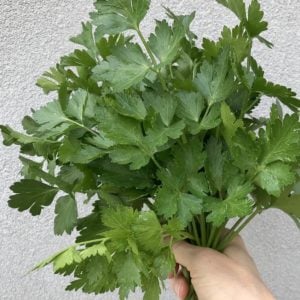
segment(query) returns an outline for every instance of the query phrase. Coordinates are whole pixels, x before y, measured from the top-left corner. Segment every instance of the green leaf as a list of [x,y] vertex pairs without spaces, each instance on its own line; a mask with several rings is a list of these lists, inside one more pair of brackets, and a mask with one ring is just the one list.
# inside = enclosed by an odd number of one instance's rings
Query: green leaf
[[268,164],[276,161],[289,162],[296,162],[300,154],[300,127],[299,118],[297,114],[290,115],[286,115],[282,121],[280,118],[276,117],[277,111],[276,107],[274,105],[272,108],[270,119],[267,124],[266,128],[266,132],[260,130],[260,136],[259,141],[262,146],[263,150],[261,161],[264,164]]
[[253,186],[249,182],[243,183],[243,178],[236,177],[232,179],[228,188],[228,197],[224,200],[219,200],[215,201],[208,197],[205,201],[204,206],[206,211],[210,211],[210,213],[207,217],[207,221],[212,223],[216,226],[220,226],[227,220],[234,217],[243,217],[251,213],[253,205],[253,202],[248,198],[248,194],[253,190]]
[[291,170],[291,167],[281,162],[275,162],[263,168],[256,177],[255,181],[260,187],[268,192],[268,194],[272,195],[276,197],[279,197],[284,187],[285,187],[295,182],[295,172]]
[[56,215],[54,222],[54,231],[56,235],[61,235],[65,232],[70,235],[77,223],[78,212],[77,211],[77,206],[76,202],[74,198],[68,195],[59,198],[56,203],[55,211]]
[[112,240],[113,247],[119,251],[125,251],[130,250],[134,252],[134,253],[138,253],[137,245],[132,235],[132,227],[136,222],[140,214],[131,207],[127,207],[119,205],[119,206],[104,209],[102,212],[102,223],[109,229],[103,233],[104,236]]
[[207,99],[209,106],[216,103],[226,100],[232,93],[236,85],[232,71],[229,68],[229,53],[228,49],[224,49],[218,57],[217,60],[212,63],[205,61],[201,67],[200,72],[196,77],[195,84],[200,93]]
[[108,257],[109,253],[107,248],[103,242],[96,244],[81,251],[80,254],[81,258],[84,260],[90,257],[95,256],[104,256],[104,255]]
[[154,276],[149,277],[151,276],[146,277],[142,276],[142,289],[144,292],[143,300],[158,300],[160,295],[161,291],[158,278]]
[[207,210],[212,212],[207,216],[207,222],[212,222],[214,226],[220,226],[227,220],[231,218],[238,217],[243,217],[251,213],[252,209],[252,203],[247,199],[238,199],[230,198],[230,200],[225,200],[220,202],[216,202],[206,203],[205,202]]
[[89,22],[85,22],[87,23],[82,23],[82,33],[74,37],[70,38],[70,41],[83,46],[87,48],[94,58],[95,57],[97,56],[97,48],[95,44],[94,37],[93,28],[91,23]]
[[79,66],[88,68],[92,68],[95,67],[96,63],[96,62],[89,54],[86,50],[81,50],[76,49],[74,52],[66,56],[63,56],[61,59],[61,63],[60,61],[61,66],[65,67],[72,66]]
[[218,0],[216,1],[232,11],[241,21],[246,20],[246,9],[245,4],[243,0]]
[[203,130],[207,130],[212,129],[216,127],[221,123],[220,112],[220,106],[217,102],[216,104],[214,104],[209,108],[209,112],[203,117],[200,123],[200,129]]
[[178,206],[177,211],[178,209],[177,215],[178,219],[182,222],[182,224],[186,225],[192,220],[195,215],[198,215],[202,213],[203,209],[202,200],[195,196],[187,193],[182,193],[178,201]]
[[95,175],[92,171],[92,170],[85,166],[81,165],[65,165],[63,166],[62,166],[59,173],[57,177],[61,182],[65,182],[69,183],[72,187],[72,191],[77,192],[85,192],[92,189],[96,188],[96,180]]
[[239,119],[236,119],[235,115],[234,114],[231,110],[229,106],[224,102],[221,105],[221,115],[223,126],[223,134],[227,144],[230,145],[232,144],[232,139],[234,136],[238,128],[243,128],[244,124],[243,125],[243,120]]
[[52,67],[49,71],[43,73],[43,75],[37,80],[36,85],[42,88],[45,94],[49,94],[50,92],[59,90],[61,85],[66,81],[66,76],[65,72],[60,65],[57,64],[56,67]]
[[125,254],[117,253],[114,258],[114,263],[113,270],[116,274],[118,283],[120,287],[119,292],[120,299],[124,299],[128,297],[129,292],[134,290],[136,287],[141,285],[141,278],[140,271],[131,253],[123,253]]
[[13,184],[10,189],[16,194],[11,196],[8,202],[10,207],[17,208],[20,212],[27,210],[34,216],[39,215],[44,207],[49,206],[53,202],[54,198],[58,192],[57,188],[50,186],[34,180],[28,179],[22,179],[21,181]]
[[46,131],[50,131],[52,130],[63,123],[68,122],[68,118],[65,115],[63,111],[59,102],[60,101],[52,101],[54,102],[50,102],[45,106],[34,112],[33,117],[34,121],[39,125],[38,131],[42,132]]
[[[251,45],[247,34],[244,30],[242,26],[237,26],[232,29],[231,29],[226,26],[224,26],[221,36],[217,45],[217,46],[222,47],[230,47],[233,51],[236,62],[241,63],[249,54],[250,49]],[[207,51],[212,51],[212,57],[217,57],[218,51],[219,51],[218,47],[215,46],[215,44],[209,41],[205,41],[206,45],[204,45],[208,48]]]
[[15,131],[8,126],[6,126],[0,125],[0,129],[3,137],[3,144],[7,146],[9,146],[13,144],[22,145],[20,146],[35,143],[47,144],[47,143],[51,144],[51,143],[55,144],[57,142],[41,138],[31,136]]
[[296,186],[292,187],[288,186],[278,198],[273,198],[272,204],[271,207],[279,209],[288,214],[295,222],[298,226],[299,228],[300,210],[300,194],[295,187]]
[[201,213],[203,208],[202,204],[202,200],[195,196],[190,194],[178,192],[178,191],[169,187],[162,187],[158,192],[155,202],[155,206],[158,214],[163,216],[168,219],[176,215],[183,225],[186,225],[192,220],[193,216]]
[[170,27],[166,21],[167,20],[157,21],[156,22],[155,34],[151,34],[149,38],[149,45],[152,51],[159,60],[162,65],[168,64],[172,63],[178,54],[180,50],[180,45],[181,41],[185,36],[185,29],[183,25],[177,22],[176,26]]
[[146,104],[146,106],[152,106],[155,111],[155,112],[159,114],[164,124],[164,125],[169,126],[171,123],[174,117],[178,103],[177,97],[168,93],[162,93],[158,95],[155,93],[153,93],[148,92],[143,94],[143,97]]
[[195,174],[194,175],[189,177],[187,183],[188,190],[193,194],[198,197],[201,198],[209,193],[209,188],[208,183],[204,172]]
[[256,0],[252,0],[250,5],[248,9],[248,19],[245,25],[249,34],[251,37],[255,37],[259,35],[264,31],[268,30],[268,23],[262,20],[264,16],[264,15],[263,11],[261,11],[259,2]]
[[156,215],[153,211],[140,212],[138,219],[132,227],[132,232],[134,236],[137,241],[139,249],[143,249],[145,251],[150,251],[157,254],[159,253],[162,247],[162,228]]
[[239,127],[236,133],[232,140],[231,154],[234,160],[234,164],[242,170],[247,170],[254,169],[257,165],[261,150],[257,143],[255,135],[245,131],[240,128]]
[[261,93],[267,96],[276,98],[291,109],[293,111],[298,112],[300,105],[300,100],[296,97],[296,93],[291,90],[290,88],[269,82],[265,79],[261,77],[257,77],[254,82],[252,87],[253,91]]
[[150,159],[150,156],[143,152],[142,152],[140,148],[133,146],[129,146],[126,145],[122,146],[115,147],[110,151],[109,155],[112,161],[112,162],[117,163],[123,165],[130,164],[130,166],[129,166],[131,170],[137,170],[148,164]]
[[164,145],[168,142],[169,139],[175,139],[179,138],[182,134],[185,127],[185,123],[181,120],[173,124],[169,127],[166,127],[161,124],[159,124],[159,122],[155,124],[153,128],[149,128],[146,132],[146,136],[144,140],[145,151],[146,151],[153,154],[159,150],[158,148]]
[[100,173],[102,183],[111,183],[115,185],[120,187],[129,188],[133,187],[139,189],[150,187],[153,185],[152,177],[149,168],[143,168],[135,171],[129,170],[128,166],[123,166],[116,164],[111,163],[108,159],[98,161],[96,166],[100,169],[96,171]]
[[140,122],[131,118],[119,115],[113,111],[106,109],[104,107],[97,111],[96,116],[98,122],[101,129],[105,134],[105,136],[111,140],[116,144],[121,145],[139,145],[143,138],[141,129]]
[[181,118],[190,120],[196,122],[198,122],[201,114],[203,112],[204,106],[204,100],[201,94],[199,93],[181,92],[177,94],[179,102],[179,104],[177,108],[177,115]]
[[85,90],[79,89],[72,94],[69,101],[66,112],[68,116],[72,117],[78,120],[82,123],[84,118],[84,114],[87,100],[88,98],[88,94]]
[[191,175],[197,174],[199,170],[203,168],[205,163],[206,157],[206,153],[203,149],[203,142],[197,137],[192,137],[184,144],[173,148],[174,150],[174,154],[175,163],[179,165],[183,173],[188,177]]
[[53,261],[54,272],[56,272],[74,263],[80,263],[82,260],[80,256],[80,253],[74,248],[76,247],[71,247],[57,256],[55,258]]
[[82,164],[86,164],[98,158],[103,157],[106,153],[107,152],[103,150],[90,145],[83,144],[81,143],[77,140],[73,139],[65,138],[59,150],[59,158],[63,163],[74,162],[72,163]]
[[147,114],[147,112],[143,102],[140,96],[137,94],[130,92],[122,92],[124,93],[120,93],[116,94],[114,99],[110,98],[106,99],[106,103],[110,103],[108,104],[117,111],[120,115],[131,117],[137,120],[144,120]]
[[132,38],[132,36],[125,36],[121,34],[116,34],[118,35],[111,35],[106,37],[102,37],[97,43],[97,47],[99,52],[103,59],[105,59],[105,61],[108,56],[112,55],[112,50],[117,47],[121,47],[128,43]]
[[91,16],[95,25],[100,27],[101,31],[106,34],[117,34],[126,30],[131,29],[137,29],[140,23],[145,16],[148,10],[150,2],[149,0],[96,0],[95,5],[97,12],[91,14]]
[[108,57],[107,60],[102,62],[93,69],[93,79],[100,81],[108,81],[116,92],[121,91],[141,82],[145,77],[149,70],[151,65],[147,58],[140,48],[137,44],[127,44],[127,47],[118,47],[113,50],[113,55]]
[[207,155],[206,168],[206,172],[211,183],[220,191],[222,187],[223,183],[223,176],[224,156],[222,150],[222,145],[216,138],[212,137],[211,137],[208,142],[206,148]]

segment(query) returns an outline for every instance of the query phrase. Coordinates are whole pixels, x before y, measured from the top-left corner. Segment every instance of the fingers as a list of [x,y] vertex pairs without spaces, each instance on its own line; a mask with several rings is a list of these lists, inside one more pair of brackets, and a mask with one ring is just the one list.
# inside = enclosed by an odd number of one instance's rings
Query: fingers
[[252,271],[252,273],[256,275],[259,273],[256,266],[254,261],[250,255],[244,242],[241,236],[236,236],[230,243],[223,252],[226,256],[230,258],[234,261]]
[[201,247],[195,246],[183,241],[180,241],[173,245],[173,252],[177,263],[185,267],[189,270],[190,270],[194,263],[196,254],[199,254],[199,251],[201,251]]
[[180,271],[177,275],[170,280],[172,288],[177,296],[180,300],[184,300],[187,296],[189,291],[189,287],[182,273]]

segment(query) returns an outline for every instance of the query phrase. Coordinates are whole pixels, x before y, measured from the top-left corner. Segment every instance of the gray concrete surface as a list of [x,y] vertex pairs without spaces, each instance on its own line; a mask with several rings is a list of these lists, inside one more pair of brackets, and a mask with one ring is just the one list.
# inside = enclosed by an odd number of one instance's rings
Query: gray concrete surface
[[[74,46],[68,40],[69,36],[77,34],[80,30],[80,22],[86,19],[92,6],[92,0],[51,0],[47,1],[29,0],[0,0],[0,124],[6,123],[20,130],[20,121],[25,113],[29,113],[31,107],[36,108],[52,98],[43,95],[40,89],[35,86],[35,81],[40,74],[56,63],[60,56],[71,51]],[[10,194],[9,187],[19,176],[20,166],[17,159],[18,153],[17,148],[7,148],[0,146],[0,189],[1,193],[0,212],[0,300],[58,300],[119,299],[116,294],[95,297],[82,294],[65,292],[64,287],[69,279],[53,275],[50,268],[25,276],[26,272],[38,261],[46,257],[53,252],[71,243],[72,237],[54,237],[53,230],[53,207],[46,209],[40,217],[34,219],[27,213],[21,214],[14,210],[8,208],[6,202]],[[299,232],[289,218],[277,211],[269,211],[258,217],[243,234],[266,283],[280,300],[300,300],[300,241]],[[276,45],[272,51],[258,45],[255,51],[258,60],[265,68],[268,79],[288,85],[300,94],[300,0],[261,0],[271,30],[264,35]],[[153,28],[152,17],[158,18],[162,16],[161,4],[167,5],[176,12],[184,13],[197,10],[197,16],[193,26],[194,31],[200,36],[216,37],[220,31],[224,22],[230,25],[235,23],[235,18],[221,7],[208,0],[163,1],[153,0],[151,12],[143,24],[144,32],[148,32]],[[267,114],[270,101],[266,101],[256,112],[259,115]],[[176,299],[171,292],[165,292],[161,299]],[[129,299],[142,299],[141,294],[134,294]]]

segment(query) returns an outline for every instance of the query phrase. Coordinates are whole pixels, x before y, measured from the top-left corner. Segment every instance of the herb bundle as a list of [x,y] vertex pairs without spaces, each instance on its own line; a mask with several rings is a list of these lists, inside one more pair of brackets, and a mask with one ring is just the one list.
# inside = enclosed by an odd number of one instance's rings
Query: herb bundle
[[[78,235],[74,244],[37,265],[36,270],[53,263],[55,273],[76,277],[66,289],[98,294],[119,289],[120,299],[125,299],[137,286],[142,288],[145,300],[159,299],[163,282],[176,265],[170,248],[174,242],[185,239],[196,245],[222,250],[256,215],[269,208],[277,208],[289,214],[300,227],[300,142],[299,101],[292,89],[267,81],[262,68],[252,55],[252,43],[256,40],[271,48],[272,44],[261,36],[268,26],[258,0],[252,0],[248,8],[242,0],[216,0],[237,15],[239,24],[233,28],[224,27],[219,40],[214,41],[204,38],[201,47],[197,47],[197,36],[189,29],[195,15],[176,15],[166,7],[167,20],[157,21],[155,31],[146,39],[140,29],[140,24],[149,9],[150,0],[97,0],[90,21],[82,24],[82,33],[70,39],[81,47],[63,58],[36,82],[47,93],[56,92],[56,99],[25,117],[22,122],[25,132],[17,132],[8,126],[0,126],[6,146],[19,145],[23,179],[13,184],[9,206],[20,211],[28,211],[34,216],[39,215],[45,207],[55,203],[54,233],[58,235],[69,234],[77,228]],[[272,106],[269,118],[255,118],[251,112],[262,101],[271,101],[270,97],[278,100]],[[92,203],[92,211],[86,216],[78,216],[77,203],[84,194],[85,203]],[[224,237],[221,233],[231,218],[238,220]],[[292,113],[283,115],[282,105],[286,106]],[[192,289],[188,299],[198,299]],[[133,38],[139,38],[140,43],[135,43]]]

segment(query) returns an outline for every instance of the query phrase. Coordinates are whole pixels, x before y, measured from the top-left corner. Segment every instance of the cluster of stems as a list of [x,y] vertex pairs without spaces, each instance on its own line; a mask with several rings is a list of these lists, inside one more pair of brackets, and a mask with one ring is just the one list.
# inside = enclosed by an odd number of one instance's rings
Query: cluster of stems
[[[210,223],[206,223],[206,217],[205,213],[194,217],[193,221],[191,223],[188,227],[189,233],[194,237],[190,241],[192,244],[203,247],[211,248],[218,251],[222,252],[228,245],[249,223],[259,212],[259,209],[256,208],[251,214],[246,217],[239,218],[233,225],[230,229],[225,230],[227,222],[218,227],[214,226]],[[187,269],[183,268],[183,274],[190,286],[189,293],[185,300],[198,300],[198,298],[191,282],[191,277]]]

